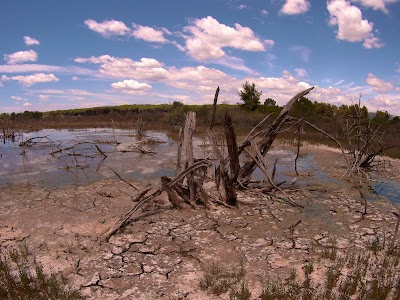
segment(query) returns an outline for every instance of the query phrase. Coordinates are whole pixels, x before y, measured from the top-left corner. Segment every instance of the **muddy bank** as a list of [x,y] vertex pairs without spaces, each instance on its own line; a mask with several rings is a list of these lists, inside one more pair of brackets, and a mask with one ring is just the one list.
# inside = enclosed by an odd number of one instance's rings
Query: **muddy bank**
[[[328,174],[332,181],[309,180],[307,184],[286,186],[286,191],[304,208],[300,209],[289,206],[282,201],[283,194],[264,194],[253,192],[239,193],[239,208],[214,207],[208,210],[171,210],[164,195],[143,209],[147,211],[165,209],[156,214],[131,223],[105,243],[98,237],[107,230],[132,206],[136,191],[121,181],[108,179],[81,186],[66,186],[54,188],[43,188],[27,185],[11,185],[0,188],[1,209],[0,216],[0,242],[2,250],[18,243],[25,243],[31,251],[46,268],[64,274],[80,292],[89,299],[168,299],[175,296],[185,297],[189,299],[222,299],[201,290],[199,284],[204,268],[216,261],[226,266],[236,264],[244,258],[252,299],[256,299],[261,292],[261,283],[267,274],[285,277],[293,266],[299,268],[313,255],[312,248],[327,245],[331,237],[336,238],[338,249],[363,249],[377,236],[391,240],[396,218],[390,213],[398,208],[378,195],[370,202],[368,214],[360,221],[363,206],[358,193],[343,174],[346,169],[339,153],[326,148],[309,147],[302,149],[302,154],[313,154],[320,169]],[[376,170],[398,181],[399,161],[392,161],[385,171]],[[304,178],[315,178],[312,170],[300,174],[298,181]],[[154,189],[159,184],[158,180],[153,180]],[[145,183],[136,183],[143,188]],[[299,224],[289,229],[300,220]]]

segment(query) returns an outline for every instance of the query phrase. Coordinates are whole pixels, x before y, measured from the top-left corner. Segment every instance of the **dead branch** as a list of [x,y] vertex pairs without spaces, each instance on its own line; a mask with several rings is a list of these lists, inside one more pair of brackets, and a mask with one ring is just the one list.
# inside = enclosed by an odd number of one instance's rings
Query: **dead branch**
[[168,197],[169,200],[174,207],[180,209],[185,208],[184,202],[181,201],[176,193],[169,185],[169,184],[171,181],[168,177],[164,176],[161,178],[162,189],[167,193]]
[[[285,197],[287,197],[287,199],[283,199],[284,201],[292,206],[303,208],[303,206],[302,206],[297,203],[282,189],[277,185],[275,185],[270,177],[262,160],[258,159],[247,149],[245,149],[246,153],[251,157],[256,164],[263,172],[266,176],[271,186],[277,190],[284,194]],[[261,154],[258,154],[259,158]],[[258,153],[260,153],[259,150]]]
[[102,155],[103,155],[104,158],[108,157],[96,144],[95,146],[96,150]]
[[219,93],[220,90],[219,87],[217,87],[214,98],[213,106],[212,111],[212,116],[209,128],[209,130],[212,130],[215,122],[216,111],[216,107]]
[[400,223],[400,214],[396,212],[394,212],[392,213],[396,216],[397,220],[397,221],[394,234],[393,235],[391,243],[389,249],[389,251],[392,251],[393,250],[395,246],[395,242],[397,238],[398,231]]
[[[296,102],[303,97],[309,93],[313,88],[312,86],[311,88],[299,93],[292,98],[284,107],[276,119],[272,123],[262,136],[262,138],[259,144],[259,148],[261,153],[263,157],[269,150],[280,128],[284,125],[287,120],[288,115],[291,109]],[[246,162],[240,171],[238,179],[242,182],[248,181],[249,178],[254,171],[256,167],[256,163],[252,160],[247,162]]]
[[254,127],[253,127],[237,150],[239,155],[243,152],[244,148],[250,145],[249,142],[251,137],[252,140],[253,139],[257,136],[263,132],[264,131],[260,131],[253,136],[251,136],[253,132],[263,124],[273,113],[270,113],[265,117]]
[[145,200],[150,199],[150,196],[151,196],[158,192],[159,190],[143,199],[143,200],[139,201],[142,197],[143,197],[150,191],[151,187],[148,187],[137,195],[134,201],[138,201],[127,213],[118,220],[114,226],[104,233],[102,235],[105,240],[108,241],[111,236],[123,226],[125,225],[125,224],[130,218],[135,211],[143,204]]
[[297,162],[299,157],[300,145],[301,129],[300,125],[298,125],[297,132],[298,132],[297,141],[297,148],[295,160],[295,169],[296,175],[299,175],[297,168]]
[[137,187],[133,184],[124,179],[115,171],[111,168],[109,168],[120,180],[132,187],[138,191],[139,191],[139,188]]

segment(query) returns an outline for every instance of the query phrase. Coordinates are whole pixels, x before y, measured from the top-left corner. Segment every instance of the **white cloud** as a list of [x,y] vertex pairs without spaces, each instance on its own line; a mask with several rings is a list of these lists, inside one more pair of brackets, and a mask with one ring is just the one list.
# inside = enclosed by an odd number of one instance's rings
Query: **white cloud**
[[32,104],[28,102],[26,102],[22,105],[25,107],[33,106],[32,105]]
[[302,78],[307,77],[308,75],[307,71],[305,69],[301,68],[296,68],[294,69],[297,77]]
[[283,6],[280,11],[282,14],[293,15],[301,14],[307,12],[310,8],[310,4],[308,0],[286,0],[286,2]]
[[37,97],[39,97],[39,100],[43,101],[47,101],[49,98],[49,96],[47,95],[43,95],[41,94]]
[[28,101],[26,100],[28,99],[24,98],[17,96],[11,96],[11,99],[17,101]]
[[67,74],[93,75],[93,71],[91,70],[78,67],[74,66],[70,66],[66,67],[46,65],[36,64],[17,64],[15,65],[0,65],[0,72],[7,73],[20,73],[43,72],[55,72]]
[[394,88],[393,84],[390,83],[385,81],[382,79],[377,77],[371,73],[369,73],[366,82],[367,80],[367,84],[372,87],[375,92],[380,93],[386,93],[389,91],[394,89]]
[[91,63],[96,64],[105,63],[109,61],[114,59],[115,58],[108,55],[102,55],[98,57],[91,56],[93,57],[87,58],[75,58],[74,61],[80,63]]
[[135,80],[131,79],[127,80],[125,80],[121,82],[116,82],[111,84],[112,88],[115,89],[120,90],[126,93],[138,94],[142,94],[152,88],[152,86],[146,83],[141,83]]
[[302,61],[306,63],[308,63],[312,53],[311,49],[305,46],[301,45],[294,45],[289,47],[289,50],[302,60]]
[[377,95],[369,99],[368,104],[368,109],[371,111],[388,111],[390,114],[395,115],[400,115],[399,103],[400,101],[400,95],[380,94],[382,95]]
[[33,50],[28,50],[30,51],[21,51],[10,54],[4,54],[4,60],[5,60],[7,64],[14,64],[27,61],[36,61],[38,57],[37,53]]
[[48,82],[59,81],[59,80],[54,74],[50,74],[39,73],[35,74],[26,76],[15,76],[11,77],[11,79],[17,81],[23,86],[29,87],[30,86],[37,83],[43,83]]
[[338,26],[337,39],[352,42],[359,42],[364,41],[363,46],[368,49],[373,48],[381,48],[383,45],[378,38],[374,36],[373,29],[374,24],[365,19],[363,19],[361,10],[357,7],[344,0],[331,0],[327,2],[327,8],[330,14],[329,25],[334,26]]
[[334,86],[340,85],[346,81],[344,80],[339,80],[338,82],[334,83]]
[[262,11],[261,9],[261,14],[264,15],[268,15],[269,14],[268,10],[264,9]]
[[134,78],[140,80],[144,80],[159,81],[164,80],[168,78],[168,72],[161,63],[154,59],[148,58],[143,58],[139,61],[135,61],[129,58],[120,58],[112,57],[108,55],[103,55],[98,57],[82,58],[76,58],[75,61],[80,63],[84,63],[88,62],[93,63],[101,65],[100,66],[99,72],[101,76],[107,77],[128,78]]
[[10,80],[10,78],[5,75],[3,75],[0,77],[0,81],[2,81],[2,82]]
[[145,26],[140,25],[133,23],[133,27],[135,28],[132,32],[132,34],[135,38],[142,39],[149,42],[166,43],[169,41],[164,37],[164,33],[162,30],[158,30],[151,27]]
[[109,37],[113,35],[125,35],[129,33],[130,29],[121,21],[112,20],[106,21],[99,23],[93,20],[89,19],[84,22],[88,27],[90,29],[100,34],[104,37]]
[[397,0],[352,0],[353,2],[357,2],[364,6],[365,7],[371,8],[374,10],[380,10],[385,13],[387,14],[389,12],[387,8],[387,4],[397,3]]
[[41,43],[38,40],[28,36],[24,36],[24,41],[27,46],[38,45]]
[[71,79],[74,81],[79,80],[79,77],[75,76],[74,75]]
[[191,25],[184,28],[185,33],[186,31],[190,35],[185,36],[186,42],[186,47],[189,55],[197,60],[202,61],[214,60],[222,58],[225,54],[223,48],[228,47],[248,51],[265,51],[264,44],[254,34],[250,28],[241,26],[240,24],[236,23],[234,28],[220,23],[215,19],[210,16],[205,18],[193,20]]
[[236,7],[241,10],[248,8],[247,7],[247,5],[243,4],[241,4]]

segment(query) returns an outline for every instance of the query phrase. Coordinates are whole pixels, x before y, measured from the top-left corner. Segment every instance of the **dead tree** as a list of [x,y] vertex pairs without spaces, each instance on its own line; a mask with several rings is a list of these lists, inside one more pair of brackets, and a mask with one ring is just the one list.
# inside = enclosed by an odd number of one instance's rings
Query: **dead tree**
[[[279,131],[282,127],[287,121],[288,114],[295,103],[300,99],[309,93],[313,88],[313,87],[301,92],[296,95],[285,105],[280,113],[276,119],[272,123],[266,131],[261,135],[261,139],[258,146],[263,157],[268,152]],[[250,160],[244,164],[240,170],[238,178],[239,182],[243,183],[248,181],[251,175],[254,171],[258,165],[252,160]],[[248,142],[244,143],[241,148],[243,149],[248,146],[252,144],[249,140]]]

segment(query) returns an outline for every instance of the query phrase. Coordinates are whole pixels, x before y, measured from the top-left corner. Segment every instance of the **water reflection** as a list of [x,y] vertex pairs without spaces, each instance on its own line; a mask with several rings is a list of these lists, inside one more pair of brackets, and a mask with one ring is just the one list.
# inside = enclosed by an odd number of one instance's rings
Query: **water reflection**
[[[146,131],[147,138],[160,141],[163,143],[139,144],[134,130],[113,130],[109,128],[102,129],[54,130],[48,129],[35,132],[24,133],[19,141],[9,141],[0,144],[0,186],[11,184],[22,184],[26,183],[46,187],[53,187],[72,184],[79,185],[107,178],[116,178],[115,174],[109,169],[111,168],[124,178],[146,182],[150,179],[175,175],[175,171],[177,148],[177,136],[168,133],[157,131]],[[295,153],[286,150],[271,148],[266,157],[266,163],[271,169],[276,159],[278,160],[275,181],[278,183],[284,181],[288,184],[295,178],[294,167]],[[304,155],[298,159],[298,170],[300,174],[296,184],[301,185],[306,185],[317,181],[323,183],[339,183],[318,168],[318,163],[312,155]],[[396,181],[380,180],[385,183],[374,183],[373,187],[378,193],[393,202],[400,202],[400,188]],[[199,136],[194,138],[194,145],[195,157],[202,158],[211,156],[211,148],[206,137]],[[257,168],[253,175],[254,179],[265,179],[265,175]],[[144,150],[151,150],[156,154],[143,154],[135,148],[139,146]],[[18,146],[22,142],[31,140],[36,142],[29,146]],[[242,154],[241,163],[246,158]],[[36,137],[44,137],[41,139],[32,139]]]

